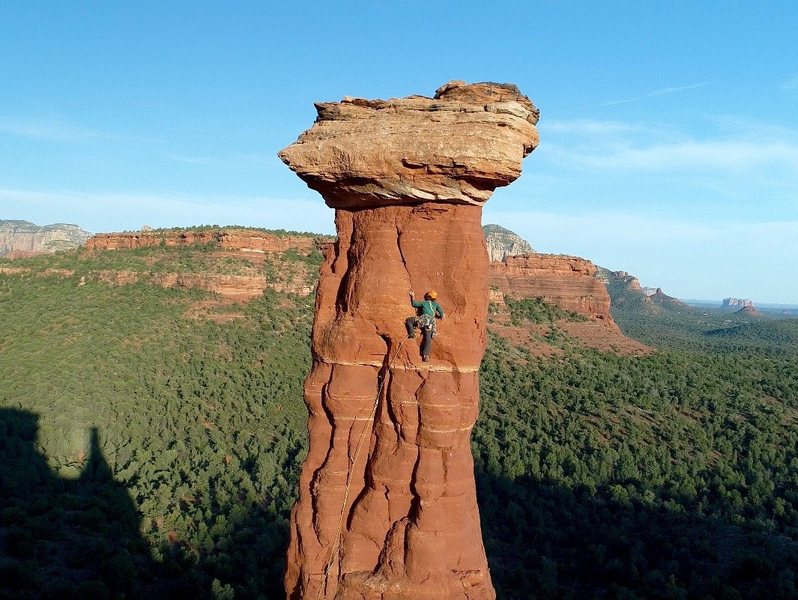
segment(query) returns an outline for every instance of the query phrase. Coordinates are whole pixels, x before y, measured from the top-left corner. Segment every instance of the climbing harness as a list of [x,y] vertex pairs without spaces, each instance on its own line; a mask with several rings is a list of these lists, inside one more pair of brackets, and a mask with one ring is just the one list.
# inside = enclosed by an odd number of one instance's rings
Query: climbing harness
[[421,315],[416,318],[416,325],[423,331],[427,330],[431,331],[432,337],[434,337],[436,332],[436,321],[434,316],[425,313]]
[[[411,336],[407,336],[401,341],[383,374],[379,377],[378,391],[368,419],[365,424],[360,434],[347,476],[344,496],[336,534],[330,552],[327,563],[324,568],[323,577],[317,596],[317,600],[322,599],[322,591],[326,588],[330,570],[338,550],[345,516],[345,511],[348,498],[350,492],[353,469],[359,457],[365,437],[366,431],[370,430],[369,424],[373,423],[380,400],[383,394],[385,382],[388,374],[404,343]],[[434,331],[434,317],[433,319],[433,333]]]

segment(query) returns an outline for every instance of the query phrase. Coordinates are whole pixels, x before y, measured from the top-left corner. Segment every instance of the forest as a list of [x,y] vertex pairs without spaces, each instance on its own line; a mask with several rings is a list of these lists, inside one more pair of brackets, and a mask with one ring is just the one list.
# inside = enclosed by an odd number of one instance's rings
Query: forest
[[[307,443],[301,385],[310,365],[309,337],[314,298],[270,291],[246,304],[224,304],[207,291],[159,288],[144,277],[127,285],[109,285],[93,275],[104,270],[222,272],[233,267],[250,273],[253,267],[214,254],[214,247],[85,252],[79,250],[0,264],[0,598],[283,598],[281,577],[288,532],[286,525]],[[545,340],[559,351],[543,357],[492,333],[481,370],[482,406],[472,442],[484,539],[498,598],[707,599],[798,598],[798,320],[747,320],[695,310],[646,311],[628,301],[612,311],[623,332],[653,347],[651,353],[634,357],[592,350],[554,327]],[[550,323],[580,317],[538,300],[508,302],[513,324]],[[292,269],[317,267],[320,257],[286,252],[257,267],[270,278]]]

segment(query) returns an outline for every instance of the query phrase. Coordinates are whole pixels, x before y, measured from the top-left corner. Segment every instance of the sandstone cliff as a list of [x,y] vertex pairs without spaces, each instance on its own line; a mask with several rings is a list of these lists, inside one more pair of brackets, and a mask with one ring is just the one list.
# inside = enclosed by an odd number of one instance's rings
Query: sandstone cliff
[[533,253],[534,251],[531,245],[525,240],[515,233],[496,224],[483,225],[483,231],[485,236],[489,259],[492,262],[501,261],[509,256]]
[[610,312],[610,297],[603,282],[598,277],[598,269],[593,263],[585,259],[571,256],[533,253],[520,256],[511,256],[500,262],[492,262],[490,266],[490,287],[504,295],[517,298],[539,298],[563,308],[583,315],[589,318],[601,320],[609,324],[613,324]]
[[[283,260],[280,255],[287,253],[307,257],[331,240],[330,236],[281,232],[241,227],[229,228],[209,228],[162,230],[97,234],[86,242],[86,250],[94,252],[164,247],[171,248],[186,248],[207,246],[210,250],[205,266],[198,272],[183,272],[159,269],[153,272],[109,271],[94,273],[89,276],[108,283],[121,285],[144,281],[164,287],[203,289],[220,295],[224,301],[246,301],[261,295],[266,289],[306,296],[313,292],[315,277],[310,266],[300,261]],[[237,272],[230,272],[231,264],[236,265]]]
[[[650,351],[646,346],[623,335],[610,313],[611,300],[601,270],[588,260],[571,256],[533,253],[525,255],[507,257],[504,261],[490,263],[490,290],[491,312],[489,327],[490,331],[536,355],[548,355],[560,351],[546,342],[546,335],[556,329],[572,337],[573,341],[587,347],[624,354],[642,354]],[[530,323],[512,324],[506,301],[510,300],[539,299],[560,309],[581,315],[582,319],[572,318],[561,319],[551,325]]]
[[208,228],[193,230],[161,230],[151,231],[97,234],[86,242],[86,249],[93,250],[131,249],[160,246],[187,246],[201,244],[213,244],[222,249],[256,252],[281,252],[292,250],[308,254],[324,236],[313,237],[306,235],[280,234],[266,231],[243,228],[221,229]]
[[744,306],[735,312],[736,315],[751,317],[755,317],[757,318],[762,316],[762,313],[751,304]]
[[73,249],[83,245],[91,235],[76,225],[66,224],[57,224],[42,226],[38,226],[27,221],[15,220],[0,220],[0,256],[18,257]]
[[[488,260],[481,224],[481,207],[498,185],[506,185],[520,175],[521,159],[537,145],[537,108],[512,85],[450,83],[439,89],[433,99],[419,96],[384,101],[346,98],[342,102],[317,104],[316,124],[279,156],[336,210],[337,242],[328,247],[318,286],[312,342],[313,366],[305,385],[310,445],[300,480],[299,498],[293,510],[285,581],[288,598],[367,599],[495,598],[481,537],[469,437],[478,412],[478,370],[486,342]],[[432,289],[438,289],[447,316],[439,325],[430,363],[420,361],[418,340],[405,340],[404,319],[412,314],[407,291]]]
[[[198,301],[196,309],[189,312],[191,316],[215,319],[241,315],[228,305],[246,302],[260,296],[267,290],[304,296],[312,295],[316,284],[321,257],[320,248],[331,241],[331,236],[287,233],[240,227],[219,229],[156,230],[142,233],[119,233],[99,234],[88,240],[85,250],[67,257],[52,256],[46,260],[6,262],[0,268],[0,274],[15,274],[67,278],[76,277],[79,286],[94,282],[116,285],[148,284],[169,288],[193,288],[213,292],[216,296]],[[65,260],[68,268],[61,267]]]

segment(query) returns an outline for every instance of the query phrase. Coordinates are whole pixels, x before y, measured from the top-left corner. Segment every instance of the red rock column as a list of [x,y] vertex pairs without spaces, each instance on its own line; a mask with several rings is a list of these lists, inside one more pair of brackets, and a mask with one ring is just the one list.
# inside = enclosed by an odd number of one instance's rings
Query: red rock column
[[[285,580],[288,598],[371,599],[495,598],[481,537],[469,437],[478,413],[478,369],[485,348],[488,281],[488,259],[481,227],[481,207],[496,186],[508,184],[520,174],[520,160],[536,146],[537,109],[512,85],[453,83],[441,88],[434,99],[419,97],[385,101],[345,100],[340,103],[318,105],[318,122],[280,157],[336,209],[337,242],[328,248],[318,287],[312,344],[313,366],[304,386],[311,446],[300,478],[300,496],[291,514],[291,536]],[[428,289],[436,289],[447,316],[439,325],[429,363],[421,362],[418,339],[406,339],[403,320],[415,313],[409,304],[409,289],[421,296]]]

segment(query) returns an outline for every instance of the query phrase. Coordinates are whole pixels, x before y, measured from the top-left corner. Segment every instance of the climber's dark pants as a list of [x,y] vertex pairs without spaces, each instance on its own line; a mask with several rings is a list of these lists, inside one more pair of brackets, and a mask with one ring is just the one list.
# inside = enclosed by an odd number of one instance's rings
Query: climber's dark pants
[[[422,329],[423,336],[423,340],[421,348],[421,352],[422,356],[429,356],[430,354],[432,343],[432,335],[433,333],[431,329]],[[406,319],[405,323],[408,336],[413,336],[415,328],[417,324],[417,317],[410,317]]]

